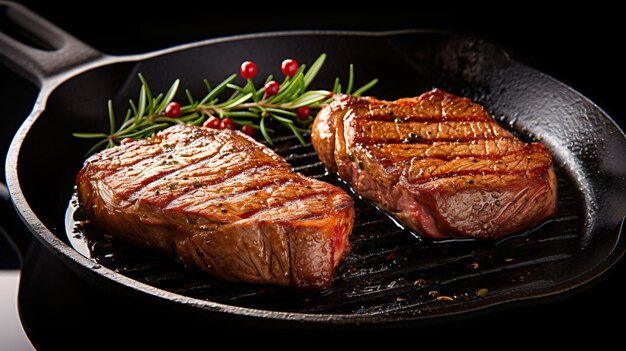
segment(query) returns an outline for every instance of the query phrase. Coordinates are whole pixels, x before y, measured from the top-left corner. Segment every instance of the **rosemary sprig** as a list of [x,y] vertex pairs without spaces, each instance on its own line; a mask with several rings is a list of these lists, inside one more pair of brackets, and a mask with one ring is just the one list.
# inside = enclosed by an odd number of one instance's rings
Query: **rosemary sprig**
[[[311,109],[317,109],[332,99],[332,95],[343,92],[337,77],[332,91],[324,90],[307,90],[323,66],[327,55],[321,54],[307,71],[306,65],[301,65],[295,75],[288,77],[281,83],[278,94],[268,97],[264,93],[264,86],[257,89],[251,79],[247,79],[244,86],[233,84],[238,74],[232,74],[213,88],[205,78],[204,83],[208,92],[200,99],[195,99],[189,90],[185,88],[185,94],[188,104],[180,106],[180,114],[177,118],[168,117],[165,112],[166,108],[174,99],[180,87],[180,79],[175,80],[166,93],[154,96],[144,76],[139,74],[141,85],[137,102],[129,99],[129,108],[121,124],[116,129],[116,121],[112,101],[108,100],[109,133],[73,133],[76,138],[102,139],[87,152],[87,156],[105,147],[114,147],[127,137],[137,141],[151,136],[156,132],[176,124],[202,125],[205,120],[211,117],[222,119],[229,118],[238,126],[249,126],[260,131],[267,144],[274,145],[271,136],[276,131],[269,126],[276,124],[288,129],[296,136],[301,143],[306,144],[301,133],[308,133],[313,120],[311,114],[304,120],[299,120],[296,110],[307,105]],[[354,66],[350,64],[348,82],[345,93],[359,96],[374,86],[379,80],[374,79],[353,92],[354,76]],[[233,91],[228,99],[220,102],[220,96],[227,90]],[[270,75],[265,81],[266,83],[274,78]]]

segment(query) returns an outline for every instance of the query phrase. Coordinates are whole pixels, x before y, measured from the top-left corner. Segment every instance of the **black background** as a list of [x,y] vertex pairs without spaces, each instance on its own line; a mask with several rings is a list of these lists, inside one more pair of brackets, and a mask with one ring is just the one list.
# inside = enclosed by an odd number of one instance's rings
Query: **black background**
[[[342,7],[332,3],[280,3],[258,2],[254,8],[235,2],[228,8],[214,8],[215,4],[196,5],[181,0],[162,5],[148,3],[138,10],[127,9],[128,4],[109,2],[85,1],[70,5],[60,1],[22,1],[25,5],[97,49],[110,54],[140,53],[198,40],[243,33],[298,29],[387,30],[414,28],[445,29],[479,36],[500,44],[515,58],[556,78],[584,94],[606,111],[624,128],[626,124],[623,96],[624,61],[621,53],[624,40],[619,34],[624,21],[614,9],[586,9],[575,12],[552,11],[533,4],[511,5],[496,14],[479,7],[456,8],[447,3],[416,10],[386,2],[373,9],[362,6]],[[463,334],[487,341],[492,334],[508,338],[513,345],[532,340],[539,334],[548,335],[555,341],[577,341],[597,337],[617,337],[616,331],[623,329],[623,323],[610,323],[611,319],[619,321],[625,311],[624,296],[626,292],[620,281],[624,274],[623,261],[608,277],[589,289],[571,297],[538,306],[511,309],[459,322],[417,329],[410,332],[361,335],[360,337],[378,338],[390,334],[419,344],[424,338]],[[0,68],[0,154],[5,154],[11,136],[32,107],[37,89],[5,68]],[[57,301],[57,307],[42,302],[29,310],[31,320],[40,321],[38,326],[31,326],[29,331],[37,346],[57,342],[59,325],[55,325],[52,315],[70,311],[62,320],[80,324],[86,316],[72,316],[70,312],[82,309],[76,306],[78,299],[73,301]],[[3,202],[0,223],[26,247],[25,236],[8,214],[10,210]],[[111,298],[92,288],[80,286],[80,294],[106,300]],[[70,277],[61,280],[71,287],[78,284]],[[122,315],[118,322],[126,326],[130,323]],[[307,9],[302,11],[292,9],[293,5]]]

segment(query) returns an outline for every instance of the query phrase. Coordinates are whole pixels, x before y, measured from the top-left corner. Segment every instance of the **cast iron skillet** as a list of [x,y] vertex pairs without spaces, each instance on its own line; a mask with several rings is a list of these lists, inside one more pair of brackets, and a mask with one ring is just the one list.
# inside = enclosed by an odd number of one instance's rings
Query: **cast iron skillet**
[[[22,219],[39,241],[88,281],[135,297],[152,300],[160,306],[223,322],[256,323],[285,327],[303,325],[312,328],[393,326],[435,321],[517,303],[541,301],[575,291],[601,275],[620,259],[626,248],[621,233],[626,207],[626,166],[621,159],[626,152],[626,138],[614,122],[597,106],[564,84],[510,59],[504,50],[480,40],[442,32],[412,31],[378,33],[331,32],[291,32],[249,35],[200,42],[143,55],[112,57],[96,51],[17,4],[0,2],[9,18],[54,49],[44,50],[34,49],[0,33],[0,55],[10,65],[42,88],[33,110],[15,136],[7,157],[6,176],[11,198]],[[487,107],[497,119],[525,139],[539,138],[553,153],[559,179],[559,216],[535,231],[497,243],[453,241],[438,243],[418,239],[400,229],[368,203],[356,198],[357,211],[353,255],[339,268],[334,286],[323,293],[301,292],[283,288],[221,282],[180,268],[169,260],[126,247],[116,252],[128,257],[124,263],[89,260],[69,246],[64,223],[67,204],[72,195],[75,177],[90,143],[73,138],[70,133],[106,128],[106,100],[111,97],[119,107],[138,91],[137,72],[149,77],[153,90],[164,90],[177,77],[194,92],[202,89],[201,77],[216,83],[247,59],[255,60],[260,67],[271,67],[287,56],[309,63],[323,51],[330,57],[316,82],[327,87],[336,75],[344,75],[349,63],[356,63],[358,79],[381,78],[375,96],[391,99],[418,94],[435,86],[472,98]],[[339,184],[334,176],[325,173],[309,146],[301,147],[284,137],[276,149],[302,173]],[[477,288],[487,288],[487,296],[476,296]]]

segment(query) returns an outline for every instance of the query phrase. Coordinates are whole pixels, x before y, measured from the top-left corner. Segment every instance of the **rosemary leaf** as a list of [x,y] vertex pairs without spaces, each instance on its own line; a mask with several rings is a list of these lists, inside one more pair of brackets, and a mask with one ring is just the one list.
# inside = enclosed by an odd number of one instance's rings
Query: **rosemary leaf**
[[231,89],[244,94],[248,92],[243,88],[239,87],[238,85],[232,84],[227,84],[227,88]]
[[104,138],[108,137],[108,135],[104,133],[74,133],[72,134],[74,137],[86,139],[97,138]]
[[183,122],[181,119],[166,117],[158,117],[153,119],[154,122],[164,122],[172,124],[184,124],[184,120]]
[[228,101],[223,104],[221,104],[215,105],[218,107],[223,110],[229,109],[237,106],[241,104],[252,97],[253,93],[248,93],[238,98],[233,101]]
[[354,80],[354,65],[352,64],[350,64],[349,69],[349,74],[348,83],[345,94],[349,94],[352,92]]
[[230,112],[226,112],[225,115],[229,117],[247,117],[258,118],[259,116],[259,114],[253,112],[245,111],[234,111]]
[[131,116],[132,118],[132,112],[130,108],[127,111],[126,115],[122,124],[123,125],[125,125],[129,120]]
[[262,117],[259,126],[259,128],[264,138],[268,143],[269,145],[273,145],[273,142],[269,135],[267,130],[265,126],[265,122],[266,118],[264,117]]
[[109,122],[110,126],[110,134],[114,134],[115,130],[115,119],[113,107],[111,98],[110,100],[109,98],[107,105],[108,109]]
[[295,124],[293,124],[294,128],[300,132],[303,133],[310,133],[310,131],[307,127],[306,129],[304,128],[300,128],[295,126]]
[[338,85],[337,83],[336,91],[333,91],[334,94],[341,94],[342,92],[342,87],[340,83]]
[[259,103],[263,96],[264,92],[264,87],[260,89],[253,94],[253,100],[257,103]]
[[302,145],[306,145],[306,143],[304,139],[298,130],[293,124],[289,124],[289,128],[291,129],[293,133],[298,139]]
[[298,86],[295,94],[293,95],[295,96],[299,95],[305,92],[306,90],[305,84],[304,83],[304,79],[302,79],[298,82]]
[[241,120],[233,118],[232,120],[235,124],[242,125],[248,125],[252,126],[254,125],[252,121],[248,120]]
[[138,120],[139,116],[137,108],[133,100],[131,99],[129,99],[129,104],[132,111],[134,115],[133,121],[135,121],[132,123],[138,123]]
[[373,79],[368,83],[363,86],[356,91],[355,91],[353,95],[356,96],[360,96],[364,93],[370,89],[378,83],[378,79]]
[[334,82],[333,90],[331,91],[335,94],[337,94],[341,91],[340,84],[339,78],[336,78]]
[[297,115],[297,113],[288,110],[276,108],[266,108],[266,112],[267,111],[274,113],[278,113],[289,116],[294,117],[298,116]]
[[146,97],[147,99],[146,92],[146,85],[142,85],[140,89],[140,91],[138,103],[138,109],[137,116],[141,117],[142,115],[143,117],[146,110],[146,103],[147,105]]
[[243,92],[247,93],[250,92],[256,92],[256,89],[252,80],[250,79],[248,79],[246,84],[243,89]]
[[302,81],[304,77],[302,73],[301,72],[298,74],[296,74],[295,78],[291,81],[285,90],[276,95],[275,103],[276,102],[281,102],[285,101],[292,96],[297,93],[298,88],[301,86],[299,81]]
[[282,122],[286,124],[292,124],[295,122],[291,119],[289,119],[287,118],[281,117],[275,114],[272,114],[272,118],[278,121]]
[[326,53],[322,53],[318,58],[311,66],[305,75],[304,80],[304,81],[305,88],[309,88],[308,87],[317,75],[324,63],[326,58]]
[[324,100],[328,96],[329,92],[324,90],[316,90],[314,91],[309,91],[303,94],[299,97],[290,103],[286,104],[286,108],[293,109],[304,106],[307,106],[319,101]]
[[176,79],[168,91],[163,99],[163,100],[155,111],[155,113],[162,113],[175,96],[180,84],[180,79]]
[[192,121],[199,117],[203,117],[201,116],[203,115],[197,112],[195,112],[188,115],[178,118],[179,121],[187,122]]
[[185,93],[190,105],[194,105],[195,101],[191,93],[188,89],[185,89]]
[[197,110],[197,105],[195,104],[191,105],[189,105],[187,106],[181,107],[181,115],[185,115],[186,114],[191,113]]
[[141,73],[138,74],[138,75],[143,87],[145,87],[145,91],[147,99],[150,101],[152,100],[152,93],[147,82]]
[[124,135],[124,138],[128,137],[132,138],[137,137],[143,135],[148,136],[152,134],[152,132],[165,128],[169,126],[169,124],[165,123],[158,123],[141,130],[137,131],[137,132]]
[[153,114],[156,112],[156,108],[164,97],[162,93],[159,94],[159,95],[155,97],[151,103],[148,105],[151,106],[151,107],[149,111],[149,114]]
[[217,97],[227,86],[227,84],[231,83],[237,76],[237,74],[233,74],[230,76],[212,90],[200,101],[200,105],[202,105],[211,100]]
[[200,115],[200,117],[196,119],[191,122],[189,122],[189,124],[194,125],[200,125],[204,122],[205,118],[203,115]]

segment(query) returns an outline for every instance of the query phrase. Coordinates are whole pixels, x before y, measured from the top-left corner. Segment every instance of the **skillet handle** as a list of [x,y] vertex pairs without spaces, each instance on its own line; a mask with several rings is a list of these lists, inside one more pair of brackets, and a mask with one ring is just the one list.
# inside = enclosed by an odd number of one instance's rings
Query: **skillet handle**
[[8,64],[16,72],[39,86],[48,78],[104,56],[101,52],[97,51],[43,18],[21,5],[11,1],[0,0],[0,13],[4,12],[4,19],[10,23],[6,27],[15,27],[16,31],[23,33],[26,37],[33,38],[35,42],[43,44],[40,49],[24,43],[0,31],[0,59]]

